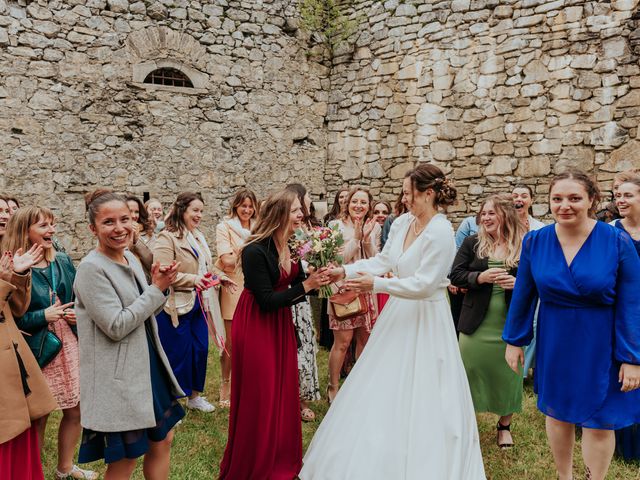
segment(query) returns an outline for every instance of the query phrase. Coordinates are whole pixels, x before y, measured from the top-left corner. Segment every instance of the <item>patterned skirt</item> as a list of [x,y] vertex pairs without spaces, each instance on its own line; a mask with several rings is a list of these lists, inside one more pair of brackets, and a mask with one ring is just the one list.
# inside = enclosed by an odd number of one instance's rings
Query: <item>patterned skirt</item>
[[311,307],[307,300],[292,306],[292,312],[293,320],[300,343],[297,350],[299,380],[300,398],[306,401],[314,401],[321,399],[319,384],[316,357],[317,351],[316,336],[313,321]]
[[58,321],[50,324],[52,330],[62,342],[62,349],[51,362],[47,365],[42,370],[51,392],[56,400],[60,409],[67,409],[72,408],[78,405],[80,398],[79,371],[79,354],[78,341],[70,326],[64,321]]

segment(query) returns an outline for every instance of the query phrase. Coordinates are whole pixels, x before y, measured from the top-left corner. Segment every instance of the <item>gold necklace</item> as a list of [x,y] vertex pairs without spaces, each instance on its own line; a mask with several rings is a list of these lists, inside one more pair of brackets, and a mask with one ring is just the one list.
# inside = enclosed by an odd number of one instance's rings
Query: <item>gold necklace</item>
[[414,217],[413,227],[413,231],[415,236],[417,237],[423,231],[426,226],[428,222],[418,230],[416,227],[418,223],[418,221],[417,216],[415,219]]

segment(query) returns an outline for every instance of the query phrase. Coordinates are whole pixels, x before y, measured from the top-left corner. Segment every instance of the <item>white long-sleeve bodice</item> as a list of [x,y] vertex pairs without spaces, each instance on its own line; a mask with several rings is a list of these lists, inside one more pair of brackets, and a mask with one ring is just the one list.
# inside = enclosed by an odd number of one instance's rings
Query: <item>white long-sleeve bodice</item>
[[[415,241],[403,252],[405,238],[414,219],[412,214],[404,214],[396,219],[392,225],[388,239],[383,250],[372,258],[358,261],[344,267],[347,278],[357,276],[358,272],[365,272],[374,275],[374,292],[381,292],[406,299],[426,299],[439,292],[443,292],[449,283],[448,276],[456,251],[453,227],[443,214],[436,214]],[[392,278],[379,277],[389,272],[393,274]]]

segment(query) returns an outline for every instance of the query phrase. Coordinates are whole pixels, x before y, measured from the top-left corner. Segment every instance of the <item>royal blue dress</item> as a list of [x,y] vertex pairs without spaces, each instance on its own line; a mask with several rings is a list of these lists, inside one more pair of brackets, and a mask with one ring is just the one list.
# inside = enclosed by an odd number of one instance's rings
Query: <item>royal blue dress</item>
[[[616,431],[616,453],[626,460],[640,460],[640,424],[635,424]],[[635,240],[631,239],[639,255],[640,257],[640,240]],[[622,224],[618,219],[614,225],[618,228],[626,232]]]
[[598,221],[570,265],[567,264],[553,224],[525,235],[513,296],[503,334],[505,343],[521,347],[529,344],[533,336],[533,319],[538,298],[540,302],[537,330],[537,350],[534,389],[538,396],[538,409],[550,417],[587,428],[602,429],[618,429],[640,421],[640,390],[622,393],[618,378],[620,363],[640,364],[640,259],[629,236],[620,230]]

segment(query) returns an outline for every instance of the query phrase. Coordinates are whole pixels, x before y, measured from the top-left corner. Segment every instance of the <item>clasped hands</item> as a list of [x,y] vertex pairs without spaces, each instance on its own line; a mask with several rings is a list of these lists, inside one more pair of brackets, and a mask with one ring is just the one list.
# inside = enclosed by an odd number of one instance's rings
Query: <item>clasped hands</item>
[[[342,289],[354,291],[357,293],[363,293],[372,292],[374,285],[374,276],[368,273],[361,272],[357,272],[359,276],[348,280],[344,284]],[[332,264],[327,267],[326,272],[330,281],[329,283],[334,283],[344,279],[345,277],[345,269],[341,266],[336,266]]]
[[488,283],[495,284],[499,285],[501,288],[509,290],[513,289],[515,284],[516,278],[508,273],[506,269],[497,267],[493,267],[483,271],[478,275],[477,282],[480,284]]

